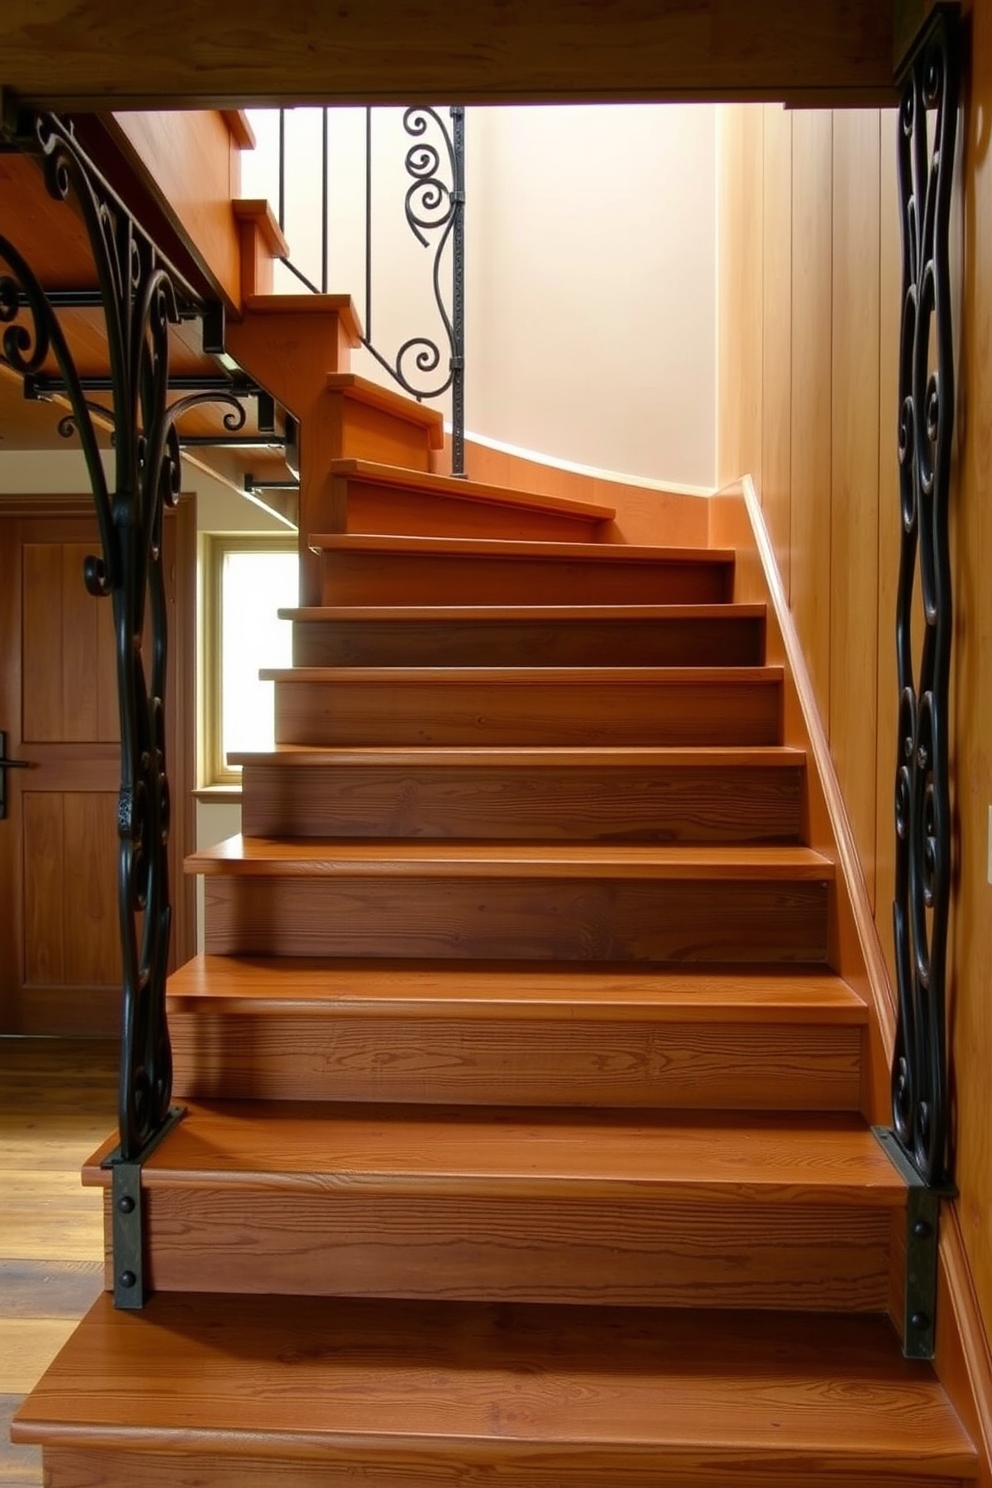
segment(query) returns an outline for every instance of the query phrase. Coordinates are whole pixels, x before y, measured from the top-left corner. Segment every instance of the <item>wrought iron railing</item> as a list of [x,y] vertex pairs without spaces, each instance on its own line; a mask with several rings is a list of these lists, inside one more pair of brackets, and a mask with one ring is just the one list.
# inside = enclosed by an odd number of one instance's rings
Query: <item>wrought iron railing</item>
[[[55,115],[24,113],[4,124],[0,144],[37,160],[51,197],[74,205],[84,222],[96,270],[107,348],[112,409],[86,398],[100,380],[80,375],[59,313],[67,297],[47,291],[13,240],[17,223],[0,223],[0,316],[2,361],[31,385],[57,386],[71,404],[71,422],[81,442],[94,500],[101,551],[86,560],[83,577],[90,594],[113,605],[121,745],[118,808],[118,904],[123,963],[118,1149],[107,1162],[112,1171],[115,1300],[122,1307],[139,1307],[143,1301],[140,1164],[181,1113],[171,1106],[172,1058],[165,1002],[171,923],[168,853],[170,805],[166,758],[167,605],[162,560],[162,514],[179,499],[181,464],[177,420],[194,404],[218,401],[235,406],[227,419],[244,424],[244,408],[222,388],[197,388],[176,401],[169,373],[169,326],[185,318],[203,320],[205,351],[224,351],[211,340],[223,323],[218,307],[205,303],[158,249],[89,159],[70,124]],[[106,474],[96,429],[109,419],[113,425],[113,481]]]
[[[939,1199],[952,1189],[948,1151],[949,1103],[945,979],[952,868],[952,835],[949,778],[949,681],[953,622],[948,528],[955,408],[949,233],[959,90],[958,6],[941,4],[932,11],[903,68],[898,157],[902,242],[902,319],[900,343],[898,452],[900,477],[901,545],[896,624],[899,700],[895,796],[896,876],[893,908],[898,1010],[892,1077],[893,1128],[879,1134],[908,1181],[909,1191],[905,1352],[927,1358],[934,1352]],[[914,655],[914,617],[922,628],[918,655]]]
[[[364,208],[363,217],[364,302],[363,346],[405,392],[419,400],[436,400],[451,390],[452,474],[464,476],[465,374],[465,110],[460,105],[449,108],[450,127],[439,109],[419,105],[403,111],[403,129],[410,140],[403,163],[409,180],[403,203],[406,226],[424,249],[432,249],[432,293],[441,330],[434,336],[421,332],[409,336],[391,353],[385,352],[373,334],[375,255],[373,229],[373,182],[376,158],[373,124],[379,110],[365,108]],[[329,134],[329,108],[320,109],[320,265],[311,276],[289,256],[282,259],[287,269],[312,293],[328,293],[331,271],[330,209],[333,186]],[[275,191],[280,229],[287,227],[287,183],[290,173],[304,170],[302,162],[288,160],[285,108],[278,111],[278,178]]]

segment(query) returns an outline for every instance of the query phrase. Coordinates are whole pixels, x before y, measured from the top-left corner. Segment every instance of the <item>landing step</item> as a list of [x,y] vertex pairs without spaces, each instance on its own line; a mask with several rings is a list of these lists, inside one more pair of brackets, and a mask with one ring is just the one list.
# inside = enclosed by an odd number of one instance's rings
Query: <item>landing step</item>
[[[279,1102],[188,1102],[185,1117],[142,1166],[150,1285],[160,1289],[636,1305],[882,1311],[890,1296],[894,1216],[905,1211],[905,1185],[860,1117],[848,1114],[674,1112]],[[116,1143],[112,1137],[84,1169],[84,1183],[109,1189],[109,1173],[99,1165]]]
[[250,838],[237,835],[186,858],[186,872],[232,876],[297,877],[351,876],[451,878],[557,878],[686,880],[782,880],[828,882],[834,878],[834,863],[814,850],[803,846],[609,845],[376,842]]
[[355,665],[515,665],[524,657],[532,665],[759,665],[764,660],[765,606],[725,604],[645,605],[368,606],[315,607],[280,611],[281,616],[294,622],[293,659],[296,666]]
[[174,1488],[197,1480],[218,1488],[340,1488],[377,1478],[430,1488],[498,1480],[502,1488],[651,1488],[658,1484],[720,1488],[738,1480],[794,1488],[947,1488],[976,1477],[976,1455],[930,1366],[903,1361],[888,1323],[875,1318],[783,1316],[711,1313],[703,1327],[692,1313],[529,1307],[159,1294],[142,1313],[116,1312],[102,1296],[14,1420],[14,1440],[43,1444],[50,1488],[86,1481]]
[[861,1096],[861,1043],[868,1010],[854,991],[838,978],[815,967],[805,972],[667,972],[491,963],[466,965],[266,960],[201,955],[181,968],[169,981],[168,1002],[178,1097],[204,1099],[332,1100],[503,1105],[857,1111]]

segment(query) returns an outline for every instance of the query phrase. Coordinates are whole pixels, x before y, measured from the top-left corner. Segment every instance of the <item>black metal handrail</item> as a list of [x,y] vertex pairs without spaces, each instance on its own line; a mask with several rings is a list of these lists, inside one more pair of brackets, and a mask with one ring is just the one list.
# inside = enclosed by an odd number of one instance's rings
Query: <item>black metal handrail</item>
[[[377,110],[365,109],[364,265],[365,277],[363,346],[404,391],[420,401],[437,399],[451,389],[452,423],[452,475],[464,476],[465,366],[465,110],[460,105],[449,108],[450,130],[440,110],[419,105],[404,110],[403,127],[412,140],[403,162],[411,182],[405,194],[404,211],[407,226],[424,249],[433,245],[432,290],[443,333],[439,339],[421,333],[408,337],[390,357],[376,344],[373,335],[373,184],[374,162],[373,117]],[[330,280],[330,171],[329,108],[320,110],[321,234],[319,284],[287,256],[280,260],[310,292],[327,294]],[[287,172],[286,109],[279,109],[277,205],[280,229],[285,230]],[[442,268],[450,242],[450,291],[442,282]],[[447,369],[441,344],[447,346]]]

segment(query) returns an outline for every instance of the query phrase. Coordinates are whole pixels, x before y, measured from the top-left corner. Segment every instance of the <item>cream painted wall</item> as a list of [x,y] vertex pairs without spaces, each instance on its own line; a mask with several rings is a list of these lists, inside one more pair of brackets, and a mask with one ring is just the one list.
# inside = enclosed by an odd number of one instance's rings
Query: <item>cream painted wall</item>
[[[715,483],[716,323],[716,110],[708,106],[642,106],[470,109],[467,114],[467,425],[474,433],[535,452],[605,470],[706,487]],[[401,109],[375,113],[374,260],[376,278],[372,328],[376,342],[391,350],[426,326],[437,332],[423,263],[431,261],[402,221],[402,200],[410,181],[401,164],[411,139],[403,133]],[[329,114],[329,171],[335,186],[330,219],[331,292],[351,292],[364,317],[364,112],[344,109]],[[300,109],[287,118],[287,159],[308,166],[288,173],[286,227],[295,262],[320,283],[319,185],[321,145],[319,113]],[[276,196],[277,128],[275,115],[252,114],[259,147],[242,161],[246,196]],[[364,351],[355,355],[355,369],[384,382],[389,378]],[[300,289],[298,281],[281,269],[278,289]]]

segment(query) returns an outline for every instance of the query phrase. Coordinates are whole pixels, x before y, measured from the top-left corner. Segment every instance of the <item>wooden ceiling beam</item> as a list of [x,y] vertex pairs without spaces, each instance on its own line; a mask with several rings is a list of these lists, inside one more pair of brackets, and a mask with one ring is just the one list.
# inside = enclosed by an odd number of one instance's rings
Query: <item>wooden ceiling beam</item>
[[176,0],[167,7],[121,4],[116,0],[5,0],[0,10],[0,81],[32,105],[64,109],[232,108],[250,104],[383,102],[388,103],[779,99],[796,104],[893,103],[893,0],[576,0],[302,0],[287,8],[262,0]]

